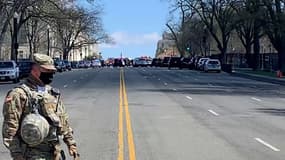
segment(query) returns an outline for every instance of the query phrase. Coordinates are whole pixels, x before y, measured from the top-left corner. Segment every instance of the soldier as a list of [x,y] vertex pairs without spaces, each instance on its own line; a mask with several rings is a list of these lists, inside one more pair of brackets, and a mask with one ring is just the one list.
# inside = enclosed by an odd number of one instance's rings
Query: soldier
[[52,81],[56,70],[54,66],[52,57],[42,54],[34,54],[34,63],[30,75],[23,84],[9,91],[5,99],[3,107],[3,114],[4,118],[2,132],[4,145],[10,150],[11,157],[15,160],[59,160],[64,159],[63,152],[60,147],[60,143],[59,139],[61,136],[68,147],[70,155],[77,159],[79,155],[77,151],[76,143],[73,137],[73,132],[68,121],[68,117],[63,104],[60,98],[60,93],[49,85]]

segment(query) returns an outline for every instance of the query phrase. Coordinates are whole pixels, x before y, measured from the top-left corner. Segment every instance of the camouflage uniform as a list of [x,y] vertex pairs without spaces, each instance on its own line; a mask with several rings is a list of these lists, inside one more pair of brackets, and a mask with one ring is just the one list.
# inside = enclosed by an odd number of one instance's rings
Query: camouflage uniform
[[[14,157],[21,155],[27,160],[53,160],[60,159],[60,150],[61,152],[58,136],[62,136],[64,142],[68,145],[66,146],[76,145],[71,127],[69,125],[68,121],[68,117],[63,104],[58,95],[54,95],[50,86],[46,85],[45,87],[46,91],[42,93],[38,93],[38,86],[43,86],[43,84],[34,77],[30,75],[22,86],[23,87],[17,87],[8,92],[3,107],[3,114],[4,118],[2,131],[3,141],[4,145],[10,150],[11,156],[14,160],[18,160]],[[34,99],[40,97],[40,113],[43,117],[47,118],[50,125],[49,133],[47,137],[40,144],[35,146],[31,146],[25,143],[22,139],[20,133],[20,128],[21,122],[25,116],[31,112],[28,103],[29,99],[27,93],[24,91],[28,89]]]

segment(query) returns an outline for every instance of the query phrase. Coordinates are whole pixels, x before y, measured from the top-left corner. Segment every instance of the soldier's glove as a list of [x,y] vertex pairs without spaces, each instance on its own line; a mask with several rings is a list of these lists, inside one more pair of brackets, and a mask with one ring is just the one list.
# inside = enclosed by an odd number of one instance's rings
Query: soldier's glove
[[25,160],[25,158],[21,155],[15,155],[17,156],[13,156],[13,160]]

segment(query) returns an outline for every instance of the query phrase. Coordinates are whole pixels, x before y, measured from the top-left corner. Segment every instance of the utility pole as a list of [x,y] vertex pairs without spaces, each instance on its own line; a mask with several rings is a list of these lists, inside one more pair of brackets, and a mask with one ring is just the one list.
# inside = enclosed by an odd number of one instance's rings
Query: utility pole
[[47,44],[48,42],[47,47],[47,55],[50,56],[50,35],[49,34],[50,28],[49,24],[47,27]]
[[11,60],[15,60],[16,64],[18,60],[18,49],[19,47],[18,40],[17,36],[18,38],[18,21],[19,15],[16,11],[14,14],[13,23],[13,47],[11,55]]

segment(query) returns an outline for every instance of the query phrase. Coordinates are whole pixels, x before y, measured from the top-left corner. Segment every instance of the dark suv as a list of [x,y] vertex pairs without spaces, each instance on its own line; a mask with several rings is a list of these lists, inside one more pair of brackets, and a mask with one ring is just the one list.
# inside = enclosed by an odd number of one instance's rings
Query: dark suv
[[171,57],[164,57],[164,58],[161,64],[161,67],[168,67],[169,66],[169,62]]
[[187,58],[183,57],[182,56],[181,61],[179,68],[180,69],[186,68],[191,69],[192,68],[191,64],[192,64],[191,58]]
[[72,69],[71,62],[67,61],[69,60],[64,60],[64,64],[65,64],[67,70],[71,71]]
[[181,58],[179,57],[171,57],[169,63],[168,69],[170,69],[174,67],[175,69],[175,67],[179,68],[181,63]]
[[162,60],[158,58],[154,58],[151,63],[151,67],[159,67],[161,65],[162,61]]

